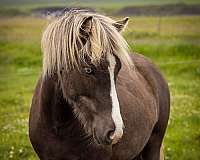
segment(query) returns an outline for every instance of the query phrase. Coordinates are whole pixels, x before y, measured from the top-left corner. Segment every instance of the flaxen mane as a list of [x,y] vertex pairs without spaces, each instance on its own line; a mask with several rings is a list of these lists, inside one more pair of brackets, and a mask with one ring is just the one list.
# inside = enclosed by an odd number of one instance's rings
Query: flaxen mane
[[[73,10],[66,13],[62,16],[53,20],[47,27],[44,32],[42,38],[41,44],[43,53],[43,75],[50,74],[53,72],[59,72],[63,68],[67,71],[76,67],[79,69],[80,61],[85,61],[86,54],[91,60],[92,64],[96,65],[101,59],[105,54],[114,54],[118,56],[121,60],[121,61],[130,66],[131,62],[128,54],[128,50],[127,43],[121,35],[112,24],[116,22],[110,18],[94,13],[83,11],[77,10]],[[87,17],[92,17],[92,28],[85,44],[81,37],[80,29],[84,21]]]

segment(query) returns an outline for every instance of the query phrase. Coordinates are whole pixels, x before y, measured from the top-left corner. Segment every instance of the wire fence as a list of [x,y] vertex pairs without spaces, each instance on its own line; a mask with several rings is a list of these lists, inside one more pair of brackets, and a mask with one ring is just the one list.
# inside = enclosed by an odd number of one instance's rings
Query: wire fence
[[[12,77],[23,76],[33,76],[33,75],[35,76],[40,74],[42,72],[38,70],[37,71],[33,70],[25,70],[27,71],[22,71],[14,73],[4,73],[0,74],[0,79],[8,78]],[[181,61],[174,61],[164,62],[154,63],[157,64],[159,66],[166,66],[173,65],[184,64],[182,65],[191,64],[198,64],[198,62],[200,66],[200,58],[199,60],[195,60]]]
[[174,61],[166,62],[156,63],[159,65],[170,65],[183,64],[192,64],[196,63],[194,64],[199,63],[200,66],[200,58],[199,60],[195,60],[183,61]]

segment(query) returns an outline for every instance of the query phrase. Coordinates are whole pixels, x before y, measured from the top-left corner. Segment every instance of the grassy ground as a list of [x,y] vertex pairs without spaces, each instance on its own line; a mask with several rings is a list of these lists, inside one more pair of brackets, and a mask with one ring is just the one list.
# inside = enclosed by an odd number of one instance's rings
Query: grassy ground
[[[168,80],[171,92],[172,103],[169,125],[165,139],[165,156],[167,160],[200,160],[200,126],[199,128],[200,120],[200,65],[200,17],[185,17],[161,17],[159,26],[159,17],[137,17],[131,18],[128,28],[124,34],[130,45],[131,50],[141,53],[151,58],[161,69]],[[38,75],[41,70],[41,66],[42,60],[40,48],[40,37],[43,29],[47,22],[44,20],[27,17],[17,17],[13,18],[0,18],[0,160],[6,160],[10,159],[19,160],[32,160],[37,158],[31,147],[28,137],[28,118],[29,108],[33,91]]]

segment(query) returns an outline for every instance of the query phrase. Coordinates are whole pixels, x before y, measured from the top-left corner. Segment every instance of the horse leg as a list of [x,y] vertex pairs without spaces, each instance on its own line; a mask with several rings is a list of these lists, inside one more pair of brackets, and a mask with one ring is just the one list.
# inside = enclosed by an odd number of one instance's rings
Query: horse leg
[[153,133],[150,138],[147,144],[144,148],[142,152],[142,160],[164,160],[164,157],[162,153],[162,144],[163,136],[158,135],[160,134],[154,133]]

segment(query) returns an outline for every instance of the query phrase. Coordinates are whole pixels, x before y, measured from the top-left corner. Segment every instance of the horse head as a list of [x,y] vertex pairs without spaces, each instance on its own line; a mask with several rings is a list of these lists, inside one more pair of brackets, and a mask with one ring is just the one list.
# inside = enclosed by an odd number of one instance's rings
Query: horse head
[[72,108],[75,117],[79,120],[87,134],[92,135],[95,141],[99,144],[108,145],[117,143],[122,138],[124,125],[120,110],[120,105],[118,99],[116,88],[116,82],[117,76],[121,68],[122,64],[126,64],[131,63],[129,59],[127,45],[120,33],[124,28],[128,21],[128,17],[122,20],[117,22],[107,17],[102,16],[92,13],[84,12],[80,14],[80,12],[70,12],[65,15],[55,20],[48,26],[43,35],[42,42],[42,47],[44,55],[43,70],[45,77],[54,73],[57,75],[62,91],[64,97]]

